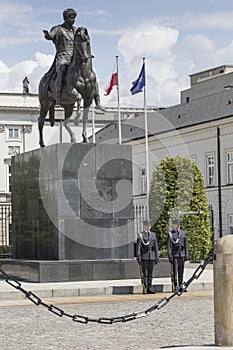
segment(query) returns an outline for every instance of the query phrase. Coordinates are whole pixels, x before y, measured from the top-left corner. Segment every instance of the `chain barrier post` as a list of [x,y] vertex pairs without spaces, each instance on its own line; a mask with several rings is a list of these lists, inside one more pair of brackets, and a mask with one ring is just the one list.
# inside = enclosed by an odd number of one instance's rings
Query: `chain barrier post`
[[227,235],[221,238],[220,238],[215,247],[216,259],[214,262],[214,307],[215,329],[215,346],[233,346],[233,235]]

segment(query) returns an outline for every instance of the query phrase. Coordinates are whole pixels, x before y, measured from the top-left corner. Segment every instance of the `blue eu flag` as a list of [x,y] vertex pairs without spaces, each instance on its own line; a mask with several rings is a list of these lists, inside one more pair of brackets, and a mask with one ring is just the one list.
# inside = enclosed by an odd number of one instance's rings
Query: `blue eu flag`
[[132,94],[133,95],[137,93],[142,92],[142,89],[145,85],[145,63],[143,63],[140,73],[137,79],[133,82],[132,83],[133,85],[130,90]]

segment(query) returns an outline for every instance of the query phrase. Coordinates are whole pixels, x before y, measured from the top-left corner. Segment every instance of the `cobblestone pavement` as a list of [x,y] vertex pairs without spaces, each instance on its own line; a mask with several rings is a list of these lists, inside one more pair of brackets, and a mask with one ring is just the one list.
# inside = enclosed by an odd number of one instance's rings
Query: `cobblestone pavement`
[[[49,312],[42,306],[36,306],[32,304],[18,306],[14,305],[0,307],[1,349],[10,350],[64,350],[68,349],[85,350],[137,350],[141,349],[148,350],[177,346],[195,346],[209,344],[205,349],[211,349],[214,342],[214,328],[213,299],[211,295],[199,298],[186,297],[188,293],[184,296],[174,297],[164,308],[155,311],[147,317],[124,323],[118,323],[113,325],[83,324],[76,323],[66,316],[59,317]],[[95,318],[102,317],[116,317],[143,310],[153,305],[159,299],[156,295],[153,300],[147,301],[126,301],[71,304],[59,304],[59,308],[70,314],[77,314]]]

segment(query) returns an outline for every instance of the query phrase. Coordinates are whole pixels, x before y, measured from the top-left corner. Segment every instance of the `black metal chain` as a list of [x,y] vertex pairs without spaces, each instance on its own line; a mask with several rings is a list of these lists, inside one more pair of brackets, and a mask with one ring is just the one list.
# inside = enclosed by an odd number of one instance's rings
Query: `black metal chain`
[[159,310],[168,304],[170,300],[176,296],[181,296],[187,289],[192,282],[196,279],[198,279],[205,269],[208,264],[214,260],[214,254],[211,254],[203,263],[199,265],[187,282],[183,282],[181,286],[168,297],[161,298],[160,300],[149,308],[145,310],[137,312],[122,316],[109,318],[108,317],[92,318],[87,317],[82,315],[72,314],[67,313],[58,307],[52,304],[48,304],[42,301],[37,295],[30,291],[25,290],[21,285],[21,283],[15,279],[12,278],[6,273],[2,270],[0,264],[0,272],[5,279],[6,284],[7,283],[24,294],[26,298],[38,306],[41,305],[47,308],[51,312],[60,317],[65,316],[71,318],[75,322],[86,324],[91,322],[95,323],[104,324],[113,324],[119,322],[126,322],[134,320],[142,317],[149,316],[154,310]]

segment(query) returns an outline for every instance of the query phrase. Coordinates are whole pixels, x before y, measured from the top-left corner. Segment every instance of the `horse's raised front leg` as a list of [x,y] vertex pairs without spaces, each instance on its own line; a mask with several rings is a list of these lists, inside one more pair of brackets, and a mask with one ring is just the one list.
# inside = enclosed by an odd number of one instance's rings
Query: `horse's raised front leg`
[[83,113],[83,130],[82,134],[83,140],[84,143],[88,143],[87,132],[86,127],[87,129],[87,124],[89,112],[89,108],[91,107],[86,107],[88,108],[84,108]]
[[69,105],[65,107],[65,119],[63,123],[70,136],[71,143],[76,143],[76,139],[75,134],[69,126],[68,124],[71,116],[72,116],[73,108],[75,106],[71,105]]

